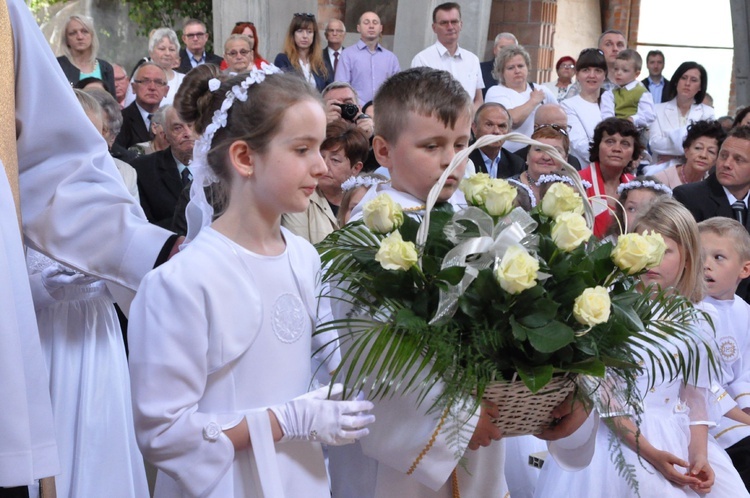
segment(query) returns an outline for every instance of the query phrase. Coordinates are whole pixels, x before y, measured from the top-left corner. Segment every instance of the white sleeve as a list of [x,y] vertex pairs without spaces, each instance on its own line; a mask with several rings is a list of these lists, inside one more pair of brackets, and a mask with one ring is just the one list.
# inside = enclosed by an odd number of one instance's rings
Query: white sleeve
[[687,134],[687,127],[684,126],[672,129],[665,127],[667,123],[666,112],[666,104],[660,104],[655,106],[656,117],[650,128],[650,136],[649,145],[651,150],[654,155],[682,155],[684,152],[682,144]]
[[[571,152],[578,158],[589,158],[590,141],[585,129],[584,124],[576,109],[572,106],[568,104],[569,100],[563,100],[561,105],[566,112],[568,117],[568,122],[571,128],[569,134]],[[582,167],[586,166],[582,161]]]
[[608,90],[602,94],[601,98],[600,107],[602,116],[602,120],[616,116],[615,115],[615,111],[614,96],[612,90]]
[[636,114],[633,117],[633,122],[636,127],[648,127],[654,122],[655,118],[653,97],[650,92],[646,91],[639,100]]

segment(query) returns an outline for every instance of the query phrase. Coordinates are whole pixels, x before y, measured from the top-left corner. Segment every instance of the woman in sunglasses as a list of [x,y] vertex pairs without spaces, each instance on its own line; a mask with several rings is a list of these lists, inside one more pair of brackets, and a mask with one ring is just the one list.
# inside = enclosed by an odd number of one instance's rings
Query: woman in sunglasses
[[[551,156],[540,147],[532,145],[528,152],[526,162],[527,167],[526,170],[511,178],[518,181],[529,188],[534,198],[533,204],[541,199],[538,181],[541,176],[553,174],[561,170],[561,165],[553,160]],[[531,138],[556,149],[562,157],[566,158],[568,154],[570,143],[567,131],[566,129],[557,125],[541,125],[532,134]]]
[[333,75],[329,73],[324,62],[317,23],[313,14],[305,13],[296,13],[293,17],[286,35],[284,46],[284,52],[278,54],[274,60],[274,64],[285,71],[298,73],[309,83],[320,91],[333,81]]

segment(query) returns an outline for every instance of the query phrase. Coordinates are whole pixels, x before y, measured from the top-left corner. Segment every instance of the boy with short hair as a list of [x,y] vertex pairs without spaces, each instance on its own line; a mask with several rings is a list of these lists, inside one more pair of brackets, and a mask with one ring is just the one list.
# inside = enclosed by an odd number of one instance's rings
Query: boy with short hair
[[[506,489],[503,473],[504,445],[491,441],[500,439],[501,433],[491,422],[489,416],[498,416],[497,407],[483,408],[473,413],[458,409],[454,420],[466,421],[460,430],[471,437],[449,440],[448,422],[441,428],[441,413],[427,413],[443,387],[439,382],[419,405],[417,392],[401,393],[375,401],[376,425],[367,440],[355,445],[329,449],[333,497],[452,497],[452,480],[457,479],[462,496],[504,496]],[[381,86],[373,102],[378,113],[372,147],[378,162],[389,170],[392,183],[373,186],[353,211],[352,220],[361,219],[361,206],[384,192],[401,205],[409,215],[423,215],[428,194],[457,152],[468,146],[473,108],[472,100],[460,84],[447,72],[420,66],[394,75]],[[463,196],[456,190],[465,169],[465,162],[450,176],[437,200],[462,202]],[[458,465],[462,456],[466,458],[466,467]],[[344,312],[333,311],[338,319]]]
[[717,312],[713,317],[716,333],[716,339],[723,377],[722,381],[724,392],[720,389],[714,389],[720,410],[724,415],[718,426],[712,428],[710,432],[722,448],[726,450],[746,486],[750,491],[750,463],[747,456],[750,451],[750,424],[750,390],[750,305],[735,294],[739,282],[750,275],[750,236],[744,226],[731,218],[715,217],[698,223],[704,260],[704,276],[707,292],[706,302],[714,306]]
[[601,107],[602,119],[614,117],[630,120],[637,128],[647,128],[655,121],[654,101],[650,93],[638,79],[642,65],[642,59],[636,50],[627,49],[619,52],[614,63],[613,78],[619,88],[606,91],[601,97]]

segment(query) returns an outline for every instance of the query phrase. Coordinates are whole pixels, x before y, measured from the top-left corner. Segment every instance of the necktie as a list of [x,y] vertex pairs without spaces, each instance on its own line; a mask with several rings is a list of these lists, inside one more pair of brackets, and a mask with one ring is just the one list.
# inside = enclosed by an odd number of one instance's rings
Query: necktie
[[743,226],[745,225],[747,210],[745,203],[741,200],[737,200],[731,206],[734,213],[735,219],[740,222]]
[[338,51],[334,51],[334,62],[333,66],[334,74],[335,74],[338,62],[339,57],[339,53]]
[[189,168],[185,167],[182,172],[181,174],[181,178],[183,186],[183,187],[187,186],[190,182],[191,181]]

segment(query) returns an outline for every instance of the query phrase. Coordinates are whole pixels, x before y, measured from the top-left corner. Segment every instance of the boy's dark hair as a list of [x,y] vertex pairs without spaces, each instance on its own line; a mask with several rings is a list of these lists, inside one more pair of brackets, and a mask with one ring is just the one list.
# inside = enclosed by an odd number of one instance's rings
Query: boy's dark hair
[[643,147],[639,140],[639,131],[631,121],[614,117],[610,117],[600,122],[596,127],[594,131],[594,137],[589,149],[589,153],[591,162],[599,162],[599,147],[605,131],[609,136],[619,134],[623,137],[630,137],[634,138],[634,147],[632,160],[636,160],[640,157]]
[[413,112],[423,116],[433,116],[447,127],[454,128],[458,120],[465,116],[469,118],[473,115],[473,101],[460,83],[448,72],[425,67],[417,67],[397,73],[383,83],[375,96],[374,103],[377,115],[375,122],[375,133],[391,143],[395,142],[406,124],[405,113]]
[[634,67],[636,72],[640,72],[642,65],[642,58],[639,53],[635,50],[630,49],[626,49],[619,52],[615,60],[629,61],[634,63]]
[[432,18],[433,23],[437,22],[436,21],[436,15],[438,11],[449,11],[454,9],[458,10],[459,14],[459,20],[461,16],[461,8],[459,4],[455,2],[447,2],[441,4],[437,6],[433,9]]

